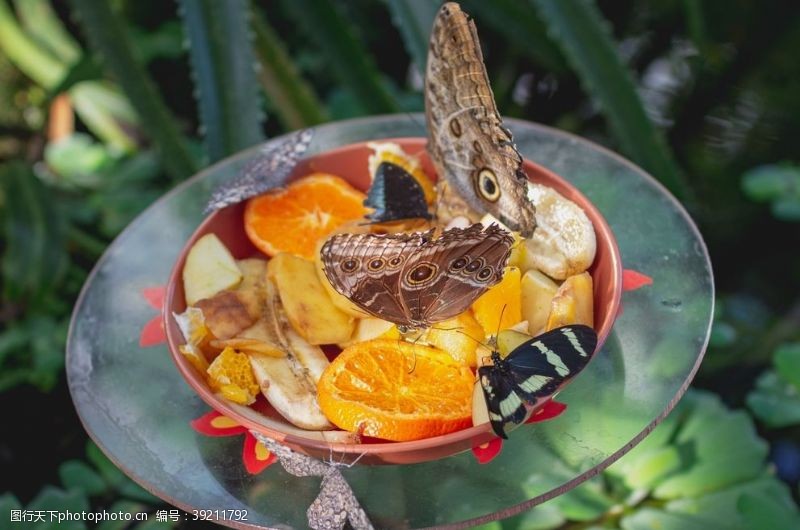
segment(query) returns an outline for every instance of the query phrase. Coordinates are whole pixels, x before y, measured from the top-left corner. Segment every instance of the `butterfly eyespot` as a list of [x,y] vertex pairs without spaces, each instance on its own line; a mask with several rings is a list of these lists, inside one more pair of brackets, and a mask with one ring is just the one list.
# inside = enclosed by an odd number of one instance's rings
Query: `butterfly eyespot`
[[478,173],[477,186],[479,194],[485,199],[491,202],[495,202],[500,198],[501,193],[497,178],[495,174],[491,170],[484,168]]
[[402,256],[398,255],[389,259],[388,264],[389,268],[395,268],[402,264],[403,260]]
[[449,125],[451,131],[456,137],[460,137],[462,133],[462,132],[460,124],[456,118],[454,118],[450,120]]
[[463,256],[456,259],[450,264],[450,270],[454,272],[458,271],[462,269],[470,262],[468,257]]
[[358,268],[359,264],[358,260],[350,258],[346,260],[341,263],[341,268],[343,271],[348,273],[353,272]]
[[376,272],[382,269],[386,263],[383,258],[376,258],[369,261],[367,266],[368,270],[372,272]]
[[437,271],[437,266],[430,263],[420,263],[408,272],[406,279],[409,284],[415,286],[422,284],[433,278]]
[[493,269],[490,267],[486,267],[481,270],[477,275],[478,280],[482,281],[486,281],[487,280],[491,277],[493,273]]
[[465,271],[469,273],[473,273],[478,270],[483,268],[485,264],[485,260],[481,257],[479,257],[472,261],[465,267]]
[[482,153],[482,147],[479,141],[478,142],[477,140],[473,142],[473,149],[478,153]]

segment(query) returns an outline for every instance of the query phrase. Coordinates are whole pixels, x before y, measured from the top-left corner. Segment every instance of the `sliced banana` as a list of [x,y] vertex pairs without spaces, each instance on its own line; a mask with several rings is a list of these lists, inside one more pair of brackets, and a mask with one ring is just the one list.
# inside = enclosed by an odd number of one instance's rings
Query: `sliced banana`
[[594,261],[596,250],[596,237],[592,223],[580,207],[551,188],[539,184],[529,183],[528,197],[535,204],[537,225],[532,237],[526,241],[523,269],[535,268],[555,279],[562,280],[585,271]]
[[257,353],[249,353],[249,357],[254,374],[262,392],[275,410],[294,425],[303,429],[318,431],[329,430],[334,428],[321,411],[316,396],[316,386],[322,372],[328,364],[328,360],[320,348],[309,344],[292,329],[282,310],[276,288],[270,280],[264,283],[265,301],[262,319],[249,329],[241,333],[240,338],[249,338],[271,343],[285,352],[286,356],[278,357]]
[[360,442],[360,436],[356,433],[340,430],[330,430],[314,431],[297,428],[263,414],[249,407],[236,404],[229,405],[241,415],[254,422],[264,426],[286,434],[330,443],[355,444]]

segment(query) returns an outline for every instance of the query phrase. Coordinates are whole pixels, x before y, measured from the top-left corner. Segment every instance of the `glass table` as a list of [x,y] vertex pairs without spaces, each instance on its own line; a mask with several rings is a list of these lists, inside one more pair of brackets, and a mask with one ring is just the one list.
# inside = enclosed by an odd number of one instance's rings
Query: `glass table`
[[[707,251],[698,230],[680,204],[654,179],[620,156],[581,138],[533,123],[507,119],[522,155],[558,173],[577,187],[600,209],[616,235],[624,267],[652,277],[652,285],[622,293],[623,310],[606,344],[580,376],[557,397],[568,406],[567,412],[552,420],[518,428],[495,459],[481,465],[470,452],[427,463],[398,466],[354,466],[341,471],[377,528],[465,527],[514,515],[564,493],[601,472],[643,439],[675,406],[697,371],[707,344],[713,312],[713,278]],[[142,293],[165,283],[181,247],[203,218],[202,210],[212,189],[233,176],[257,153],[255,147],[216,164],[170,191],[132,222],[100,258],[75,307],[67,348],[67,373],[74,404],[89,435],[118,466],[147,490],[189,513],[193,510],[247,510],[247,521],[218,520],[222,524],[243,528],[306,528],[306,509],[319,492],[319,478],[296,478],[275,464],[256,476],[248,474],[241,462],[242,438],[203,437],[192,429],[189,423],[210,410],[181,377],[164,344],[143,348],[139,344],[141,328],[160,315]],[[425,135],[423,115],[395,115],[332,123],[317,127],[307,155],[355,142],[384,138]]]

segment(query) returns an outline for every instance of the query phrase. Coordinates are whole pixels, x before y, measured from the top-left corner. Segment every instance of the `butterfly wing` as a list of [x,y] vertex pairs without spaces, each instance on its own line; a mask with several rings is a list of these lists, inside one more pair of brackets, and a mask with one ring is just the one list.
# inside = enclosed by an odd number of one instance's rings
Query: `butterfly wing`
[[260,151],[258,155],[243,168],[240,174],[236,179],[222,183],[213,193],[204,211],[206,213],[240,202],[275,188],[283,186],[300,158],[306,151],[313,137],[313,129],[305,129],[296,132],[277,142],[271,142]]
[[431,232],[424,233],[386,235],[372,234],[338,234],[328,239],[320,250],[325,274],[337,292],[345,296],[369,314],[398,324],[408,326],[412,325],[408,309],[400,292],[400,278],[404,264],[414,252],[431,237]]
[[[490,213],[513,230],[521,232],[524,237],[530,237],[535,227],[534,207],[527,197],[527,178],[522,169],[522,158],[515,146],[510,132],[502,126],[502,120],[496,106],[485,68],[475,25],[456,3],[446,3],[441,8],[434,22],[429,47],[425,86],[426,118],[429,134],[428,150],[437,172],[446,185],[440,188],[446,195],[444,203],[460,202],[479,214]],[[458,205],[455,214],[467,213]]]
[[550,395],[565,381],[573,377],[585,367],[594,352],[598,337],[592,328],[582,325],[570,325],[554,329],[536,337],[515,348],[505,359],[516,388],[525,400],[532,403],[538,398]]
[[422,186],[404,168],[389,162],[382,162],[376,170],[371,186],[363,205],[375,209],[366,218],[373,222],[386,222],[418,218],[431,219]]
[[400,281],[400,293],[403,299],[403,304],[409,311],[411,321],[415,327],[423,327],[455,317],[469,308],[474,301],[490,287],[500,281],[514,240],[508,232],[495,225],[485,228],[478,223],[465,229],[457,228],[446,230],[439,238],[424,243],[404,264]]
[[516,348],[504,359],[497,360],[495,365],[478,368],[479,380],[483,390],[492,427],[495,433],[502,438],[507,438],[505,427],[508,423],[521,423],[525,418],[527,411],[523,402],[534,403],[539,398],[549,396],[565,381],[577,374],[587,364],[593,353],[597,342],[597,335],[591,327],[580,325],[571,325],[555,329],[532,339]]
[[491,425],[495,433],[503,439],[507,439],[505,427],[508,422],[519,424],[523,422],[527,412],[522,399],[516,390],[514,381],[495,366],[485,366],[478,369],[478,374],[486,402]]

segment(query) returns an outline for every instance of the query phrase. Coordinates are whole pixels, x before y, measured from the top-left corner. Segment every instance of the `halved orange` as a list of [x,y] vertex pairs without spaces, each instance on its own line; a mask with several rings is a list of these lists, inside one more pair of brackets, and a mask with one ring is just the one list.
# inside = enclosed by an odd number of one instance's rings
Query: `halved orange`
[[314,173],[299,180],[282,189],[253,198],[246,205],[244,217],[245,230],[249,238],[258,249],[270,256],[283,252],[287,252],[310,259],[314,259],[317,241],[332,232],[343,223],[364,216],[367,210],[363,206],[364,194],[354,188],[344,180],[336,176],[322,173]]
[[318,384],[318,401],[323,412],[330,421],[344,430],[393,441],[409,441],[450,433],[470,426],[474,375],[468,367],[456,361],[448,354],[431,347],[390,339],[376,339],[355,344],[343,350],[324,372]]

